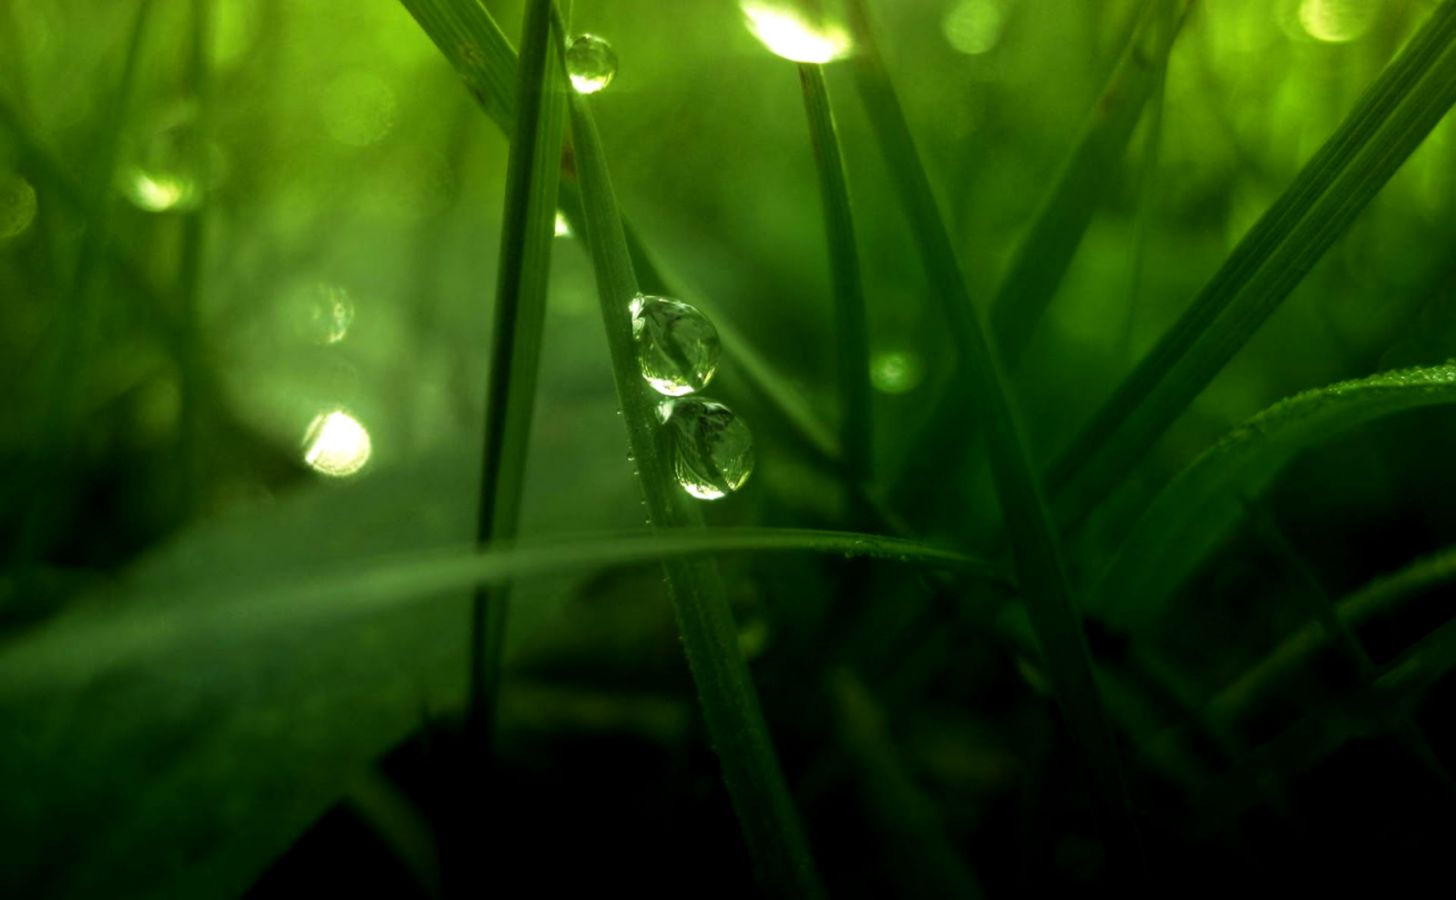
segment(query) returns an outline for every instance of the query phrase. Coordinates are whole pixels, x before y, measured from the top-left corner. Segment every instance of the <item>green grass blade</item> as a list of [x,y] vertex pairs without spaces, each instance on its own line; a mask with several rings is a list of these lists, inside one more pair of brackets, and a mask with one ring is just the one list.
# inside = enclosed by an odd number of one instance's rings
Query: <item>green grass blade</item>
[[1436,10],[1403,52],[1393,61],[1288,188],[1243,239],[1184,314],[1117,389],[1049,470],[1048,481],[1062,522],[1076,522],[1114,486],[1265,321],[1436,124],[1456,98],[1456,56],[1449,51],[1456,41],[1456,2],[1448,0]]
[[836,351],[841,405],[840,442],[846,473],[852,483],[869,483],[871,470],[871,394],[869,378],[869,351],[865,303],[850,199],[846,183],[843,160],[822,67],[805,62],[798,67],[823,205],[835,315]]
[[516,119],[517,56],[515,50],[488,11],[476,0],[400,0],[404,6],[456,70],[481,108],[509,138],[512,134]]
[[[476,0],[402,0],[403,4],[460,75],[483,111],[509,136],[513,128],[516,52],[486,9]],[[764,398],[810,449],[827,462],[841,466],[843,457],[834,431],[825,425],[809,402],[789,389],[792,380],[782,375],[774,364],[758,353],[722,309],[705,298],[686,293],[662,272],[629,221],[621,223],[643,292],[676,297],[691,302],[713,318],[729,357],[725,373],[739,372],[757,394]],[[561,207],[575,232],[585,233],[580,194],[569,172],[560,187]]]
[[1022,594],[1061,710],[1092,775],[1101,813],[1120,864],[1130,866],[1137,855],[1135,829],[1117,750],[1095,679],[1093,666],[1064,568],[1059,540],[1031,460],[1003,368],[972,303],[957,259],[899,101],[876,46],[862,0],[848,4],[857,47],[852,66],[859,92],[895,183],[934,292],[941,301],[976,414],[984,421],[996,484],[1011,543]]
[[1116,628],[1134,630],[1167,613],[1177,587],[1244,516],[1244,498],[1257,496],[1295,454],[1364,423],[1422,406],[1456,403],[1456,365],[1395,372],[1329,386],[1292,397],[1254,416],[1200,456],[1162,491],[1139,519],[1086,599],[1086,609]]
[[89,347],[96,324],[93,290],[109,240],[115,176],[120,159],[122,135],[129,113],[153,6],[152,0],[142,0],[134,17],[127,43],[121,72],[96,149],[94,181],[86,186],[84,210],[88,224],[81,238],[75,272],[64,288],[54,346],[44,375],[51,399],[31,461],[35,471],[24,524],[15,552],[20,559],[31,557],[49,540],[65,513],[57,499],[71,496],[67,490],[51,490],[69,478],[74,447],[67,437],[81,402],[83,366],[79,362]]
[[[990,304],[989,325],[1008,367],[1014,370],[1038,324],[1051,304],[1096,211],[1116,185],[1117,179],[1108,175],[1121,169],[1127,145],[1141,114],[1162,79],[1174,41],[1191,6],[1182,0],[1152,0],[1139,12],[1124,49],[1028,229],[1017,245]],[[936,402],[934,414],[920,431],[917,443],[935,445],[922,451],[928,458],[954,458],[957,447],[965,445],[964,410],[967,398],[961,383],[951,383]],[[917,504],[917,485],[902,482],[896,492],[909,505]],[[916,478],[913,467],[900,481]]]
[[[665,566],[681,637],[709,732],[718,754],[724,779],[761,884],[770,895],[809,897],[822,895],[813,862],[779,765],[752,681],[739,649],[736,627],[718,568],[712,561],[677,562]],[[690,505],[674,479],[666,430],[656,426],[655,399],[639,373],[627,305],[639,291],[619,213],[591,111],[582,97],[572,97],[572,126],[588,241],[595,271],[618,396],[652,524],[657,528],[701,528],[701,511]]]
[[990,326],[1008,368],[1017,366],[1034,331],[1051,302],[1096,211],[1117,182],[1108,174],[1120,170],[1125,150],[1148,99],[1153,95],[1169,54],[1190,6],[1186,0],[1156,0],[1148,4],[1122,55],[1084,123],[1079,136],[1025,237],[1018,243],[1008,270],[990,303]]
[[[555,217],[560,152],[564,127],[564,79],[551,38],[551,0],[532,0],[525,17],[514,129],[509,153],[486,399],[482,472],[477,539],[483,545],[515,537],[520,511],[537,383]],[[505,586],[476,593],[472,608],[471,721],[481,735],[488,732],[497,693],[509,597]]]

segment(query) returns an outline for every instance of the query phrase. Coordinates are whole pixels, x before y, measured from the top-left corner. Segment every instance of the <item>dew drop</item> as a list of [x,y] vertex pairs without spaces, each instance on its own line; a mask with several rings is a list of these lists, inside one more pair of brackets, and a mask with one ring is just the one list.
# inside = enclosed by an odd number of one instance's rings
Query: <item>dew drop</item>
[[32,223],[37,213],[37,196],[31,184],[18,174],[0,172],[0,240],[16,237],[26,231]]
[[617,55],[607,41],[600,37],[590,34],[582,34],[573,39],[565,54],[566,67],[573,89],[584,95],[594,94],[606,88],[614,79],[618,66]]
[[331,477],[347,477],[360,471],[370,459],[372,448],[369,433],[360,422],[346,411],[337,408],[323,411],[312,420],[304,436],[304,462],[316,471]]
[[667,425],[672,430],[675,477],[686,492],[699,499],[716,500],[741,488],[751,475],[754,464],[753,440],[749,428],[724,404],[692,396],[674,402]]
[[874,388],[880,392],[893,395],[906,393],[914,389],[922,379],[922,368],[918,356],[908,351],[888,351],[875,354],[871,361],[870,379]]
[[852,50],[852,44],[847,30],[834,18],[812,12],[801,3],[793,0],[740,0],[740,6],[749,29],[769,51],[782,58],[798,62],[822,64],[845,58]]
[[710,382],[716,370],[720,353],[720,344],[717,332],[711,321],[693,306],[669,298],[639,295],[631,303],[632,330],[642,375],[655,390],[667,396],[678,397],[701,390]]
[[[126,142],[124,162],[118,172],[122,192],[137,207],[147,212],[163,212],[194,209],[200,201],[204,188],[198,177],[201,150],[193,112],[184,106],[165,117],[153,131]],[[210,146],[205,149],[212,174],[216,175],[220,165],[216,148]]]

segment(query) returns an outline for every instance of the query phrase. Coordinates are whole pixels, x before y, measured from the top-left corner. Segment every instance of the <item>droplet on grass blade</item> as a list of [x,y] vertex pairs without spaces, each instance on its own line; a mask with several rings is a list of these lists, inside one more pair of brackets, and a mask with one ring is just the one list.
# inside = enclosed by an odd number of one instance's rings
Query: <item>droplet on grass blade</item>
[[877,390],[886,394],[901,394],[911,391],[920,383],[922,376],[922,369],[918,355],[907,351],[885,351],[874,354],[870,364],[870,378],[872,386]]
[[583,34],[573,39],[565,54],[566,67],[573,89],[584,95],[594,94],[606,88],[614,79],[618,66],[618,60],[615,52],[607,41],[597,35]]
[[34,189],[29,182],[18,174],[0,171],[0,241],[15,237],[26,231],[32,223],[37,213],[37,197]]
[[[182,107],[168,115],[155,130],[128,141],[125,147],[125,157],[118,173],[122,192],[137,207],[148,212],[184,211],[196,208],[201,199],[204,187],[198,176],[201,152],[194,114],[188,107]],[[222,161],[217,147],[209,146],[206,150],[212,177],[208,180],[215,186]]]
[[768,50],[782,58],[797,62],[822,64],[844,58],[850,54],[853,46],[846,28],[825,16],[812,14],[804,8],[802,3],[788,0],[741,0],[741,7],[749,29]]
[[741,488],[751,475],[755,460],[752,435],[747,426],[725,404],[690,396],[673,402],[666,423],[672,432],[674,475],[687,494],[699,499],[717,500]]
[[332,409],[321,413],[313,419],[304,436],[304,462],[318,472],[333,477],[346,477],[357,473],[364,467],[372,454],[372,443],[368,432],[358,420],[342,409]]
[[1379,12],[1380,4],[1364,0],[1303,0],[1299,8],[1298,17],[1300,25],[1309,36],[1319,41],[1329,43],[1341,43],[1353,41],[1364,35],[1373,24]]
[[639,294],[629,305],[633,333],[640,369],[645,380],[659,393],[675,397],[697,392],[707,386],[717,369],[721,347],[716,329],[708,318],[693,306],[669,298]]

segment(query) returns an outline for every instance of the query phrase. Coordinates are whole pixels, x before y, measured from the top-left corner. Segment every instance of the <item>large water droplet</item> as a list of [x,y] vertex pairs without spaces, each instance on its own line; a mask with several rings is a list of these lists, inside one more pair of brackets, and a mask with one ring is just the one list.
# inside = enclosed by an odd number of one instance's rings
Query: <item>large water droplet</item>
[[582,34],[573,39],[565,54],[566,68],[573,88],[580,94],[593,94],[606,88],[614,78],[618,67],[618,60],[615,52],[607,41],[600,37],[590,34]]
[[639,295],[630,304],[632,327],[641,372],[650,385],[661,394],[674,397],[686,395],[702,389],[710,382],[716,370],[720,354],[720,343],[717,331],[709,319],[693,306],[669,298]]
[[724,404],[691,396],[675,402],[666,425],[672,429],[674,470],[678,483],[693,497],[705,500],[716,500],[741,488],[751,475],[754,464],[753,440],[749,428]]
[[16,237],[24,232],[29,228],[37,213],[37,196],[31,184],[18,174],[4,172],[0,172],[0,240]]

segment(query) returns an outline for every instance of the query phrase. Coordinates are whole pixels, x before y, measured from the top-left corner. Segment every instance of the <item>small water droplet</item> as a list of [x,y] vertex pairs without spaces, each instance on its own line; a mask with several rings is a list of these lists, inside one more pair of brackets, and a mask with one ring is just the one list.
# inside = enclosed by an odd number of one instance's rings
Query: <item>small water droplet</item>
[[836,16],[826,16],[823,9],[808,9],[805,4],[791,0],[740,0],[740,6],[749,29],[769,51],[782,58],[798,62],[822,64],[845,58],[852,50],[852,43],[847,30]]
[[37,196],[32,185],[17,173],[0,172],[0,240],[16,237],[24,232],[29,228],[37,213]]
[[[194,111],[185,106],[168,113],[152,131],[128,141],[125,147],[125,161],[118,171],[122,192],[136,207],[148,212],[162,212],[194,209],[200,201],[203,187],[197,175],[200,157]],[[219,167],[215,149],[208,147],[209,165],[215,175]]]
[[618,60],[615,52],[607,41],[597,35],[583,34],[573,39],[565,54],[565,63],[573,89],[584,95],[594,94],[606,88],[614,79],[618,66]]
[[721,349],[717,332],[711,321],[693,306],[669,298],[639,295],[631,301],[632,330],[642,375],[657,392],[672,397],[693,393],[706,387],[716,371]]
[[674,401],[667,425],[672,429],[674,456],[674,472],[680,486],[697,499],[716,500],[741,488],[751,475],[755,461],[752,436],[747,426],[726,405],[705,399],[693,397]]

